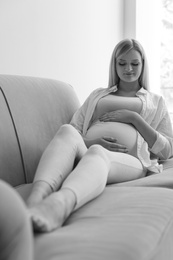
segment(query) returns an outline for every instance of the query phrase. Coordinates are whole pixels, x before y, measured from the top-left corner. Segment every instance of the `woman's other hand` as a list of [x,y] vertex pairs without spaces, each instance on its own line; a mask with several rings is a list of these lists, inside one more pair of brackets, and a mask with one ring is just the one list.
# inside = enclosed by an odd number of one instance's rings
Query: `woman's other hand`
[[98,119],[101,121],[106,122],[114,122],[129,123],[133,123],[134,118],[136,114],[137,113],[129,110],[123,109],[124,110],[119,110],[113,111],[106,113]]
[[84,137],[84,139],[83,137],[85,143],[88,148],[92,145],[94,144],[98,144],[110,151],[117,152],[128,153],[128,150],[126,146],[121,144],[117,143],[117,140],[115,138],[111,137],[105,137],[94,139],[89,139]]

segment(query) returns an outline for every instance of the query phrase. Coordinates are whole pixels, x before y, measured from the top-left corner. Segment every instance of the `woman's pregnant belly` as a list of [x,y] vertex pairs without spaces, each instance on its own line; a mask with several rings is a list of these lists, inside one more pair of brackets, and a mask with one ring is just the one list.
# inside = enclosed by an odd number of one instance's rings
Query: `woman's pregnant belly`
[[132,125],[118,122],[102,122],[98,121],[89,128],[87,132],[86,137],[90,138],[91,139],[95,139],[101,137],[112,137],[116,139],[117,141],[117,143],[125,145],[129,151],[128,153],[136,157],[137,157],[137,131]]

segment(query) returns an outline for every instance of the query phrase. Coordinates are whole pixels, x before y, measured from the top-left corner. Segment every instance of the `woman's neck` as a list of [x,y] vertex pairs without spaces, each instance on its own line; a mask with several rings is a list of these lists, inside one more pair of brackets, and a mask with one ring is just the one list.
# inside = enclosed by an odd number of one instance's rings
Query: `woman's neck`
[[136,96],[136,94],[141,87],[140,86],[138,82],[139,81],[133,82],[126,82],[120,81],[118,85],[117,95],[125,96],[129,97],[127,96],[131,97]]

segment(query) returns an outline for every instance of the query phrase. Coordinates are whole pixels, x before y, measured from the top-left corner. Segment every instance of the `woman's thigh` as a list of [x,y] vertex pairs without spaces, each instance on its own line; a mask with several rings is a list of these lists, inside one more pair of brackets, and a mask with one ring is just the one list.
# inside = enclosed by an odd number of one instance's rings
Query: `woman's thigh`
[[128,181],[140,178],[145,176],[146,174],[146,170],[143,166],[139,159],[135,157],[125,153],[113,152],[106,150],[106,153],[110,161],[110,170],[108,176],[107,184],[125,182],[123,181]]

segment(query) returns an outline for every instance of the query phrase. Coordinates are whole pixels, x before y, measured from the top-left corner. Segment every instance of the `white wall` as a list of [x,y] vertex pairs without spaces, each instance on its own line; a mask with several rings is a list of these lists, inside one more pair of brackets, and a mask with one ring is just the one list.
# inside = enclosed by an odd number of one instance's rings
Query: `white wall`
[[124,38],[131,38],[135,39],[136,37],[136,3],[137,5],[136,1],[141,1],[139,0],[124,0]]
[[0,0],[0,74],[13,74],[53,78],[67,82],[75,88],[81,102],[83,102],[86,96],[94,89],[98,87],[107,87],[109,65],[111,54],[116,43],[123,38],[123,5],[124,1],[120,0]]

